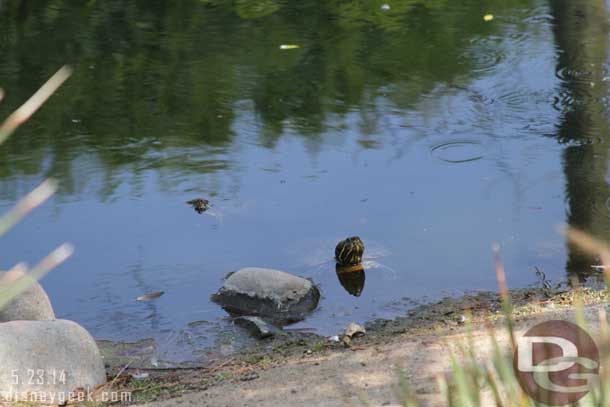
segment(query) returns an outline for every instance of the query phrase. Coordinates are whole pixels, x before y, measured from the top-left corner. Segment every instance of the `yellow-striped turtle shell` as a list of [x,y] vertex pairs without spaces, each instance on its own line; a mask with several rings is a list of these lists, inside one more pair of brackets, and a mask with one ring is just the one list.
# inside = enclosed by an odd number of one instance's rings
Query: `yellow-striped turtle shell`
[[361,239],[357,236],[353,236],[346,239],[338,243],[335,249],[335,258],[338,264],[343,266],[356,265],[361,263],[364,251],[364,245]]

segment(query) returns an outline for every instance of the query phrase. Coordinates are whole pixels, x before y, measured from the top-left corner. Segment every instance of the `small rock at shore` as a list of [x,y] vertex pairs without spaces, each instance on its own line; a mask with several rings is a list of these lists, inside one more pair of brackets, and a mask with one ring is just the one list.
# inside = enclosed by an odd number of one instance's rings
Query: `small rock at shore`
[[87,392],[106,382],[106,374],[102,358],[95,342],[89,333],[75,322],[64,320],[54,320],[52,321],[15,321],[0,323],[0,367],[0,389],[12,392],[1,396],[5,397],[18,398],[25,395],[34,395],[43,399],[37,400],[44,404],[63,404],[77,388]]
[[364,327],[353,322],[347,326],[347,327],[345,331],[345,336],[349,337],[350,338],[364,336],[366,332],[365,328]]
[[0,309],[0,322],[20,320],[51,320],[55,319],[55,314],[48,296],[40,284],[34,279],[22,271],[14,270],[0,274],[0,289],[6,288],[23,278],[31,285],[23,292],[10,301],[4,308]]
[[318,288],[309,280],[278,270],[251,267],[242,269],[229,275],[226,279],[223,286],[216,294],[212,296],[212,300],[220,305],[231,314],[241,315],[262,316],[276,323],[287,323],[302,320],[306,314],[317,307],[320,295]]
[[342,342],[345,347],[351,347],[352,338],[360,337],[365,335],[366,331],[364,327],[353,322],[348,325],[342,338]]
[[279,334],[283,334],[283,331],[279,328],[259,317],[249,316],[242,316],[234,319],[234,324],[241,327],[245,328],[251,335],[258,339],[262,339],[274,336]]

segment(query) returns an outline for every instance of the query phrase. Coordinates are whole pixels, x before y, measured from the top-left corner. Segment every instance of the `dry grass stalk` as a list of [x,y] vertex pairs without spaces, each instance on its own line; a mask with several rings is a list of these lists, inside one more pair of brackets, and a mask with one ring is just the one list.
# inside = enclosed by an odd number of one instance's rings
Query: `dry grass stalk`
[[[29,288],[34,282],[39,280],[49,272],[68,259],[73,253],[74,250],[71,244],[64,243],[48,255],[29,272],[27,266],[21,263],[17,265],[7,273],[2,282],[4,283],[0,290],[0,309],[7,305],[14,298]],[[12,276],[20,276],[16,278]]]
[[[0,278],[0,310],[34,283],[71,256],[74,250],[71,244],[63,244],[53,251],[29,272],[25,264],[20,263]],[[36,92],[20,107],[9,116],[0,126],[0,145],[4,142],[18,127],[29,119],[42,105],[71,75],[72,69],[67,66],[63,66]],[[50,179],[45,181],[22,199],[4,216],[0,220],[0,237],[4,234],[30,212],[44,202],[56,192],[58,186],[54,180]],[[0,102],[4,97],[4,91],[0,88]]]
[[30,212],[51,197],[57,191],[57,183],[52,179],[46,180],[20,200],[9,212],[0,218],[0,236],[4,235],[7,232]]
[[67,66],[63,66],[33,95],[21,106],[10,115],[0,126],[0,145],[22,124],[28,120],[44,103],[69,77],[73,70]]

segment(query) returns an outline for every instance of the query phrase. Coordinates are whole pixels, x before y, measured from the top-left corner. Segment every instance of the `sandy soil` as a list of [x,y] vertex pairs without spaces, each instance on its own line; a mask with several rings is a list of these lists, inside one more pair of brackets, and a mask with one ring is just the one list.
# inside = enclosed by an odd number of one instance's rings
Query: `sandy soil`
[[[215,375],[225,375],[225,380],[219,380],[201,390],[185,392],[181,395],[164,400],[149,402],[149,407],[189,406],[286,406],[298,407],[323,406],[400,406],[400,393],[398,383],[400,371],[407,377],[414,392],[423,406],[444,405],[437,381],[438,377],[449,372],[449,355],[457,354],[468,338],[466,326],[459,323],[463,314],[459,314],[474,297],[470,297],[448,305],[421,310],[403,320],[385,322],[372,327],[365,337],[354,340],[350,349],[335,345],[316,350],[309,349],[307,342],[303,348],[295,348],[280,357],[263,358],[264,363],[231,363],[215,368]],[[492,297],[473,300],[480,308],[470,310],[468,316],[472,323],[472,343],[482,364],[492,355],[488,331],[493,329],[506,352],[510,351],[506,330],[497,311],[497,303]],[[570,298],[543,299],[526,294],[527,301],[515,311],[517,334],[535,324],[550,319],[573,319],[573,309]],[[599,311],[606,299],[605,294],[586,301],[586,316],[590,322],[593,335],[597,332]],[[194,372],[190,379],[201,377],[201,372]]]

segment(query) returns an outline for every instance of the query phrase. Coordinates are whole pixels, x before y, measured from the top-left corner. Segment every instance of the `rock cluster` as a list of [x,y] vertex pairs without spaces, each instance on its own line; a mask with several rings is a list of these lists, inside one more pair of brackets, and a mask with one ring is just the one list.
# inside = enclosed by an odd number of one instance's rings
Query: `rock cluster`
[[[12,300],[0,312],[0,391],[0,397],[7,401],[25,401],[46,404],[62,404],[77,396],[77,392],[89,391],[106,382],[106,374],[102,357],[94,340],[86,330],[75,322],[55,319],[55,314],[48,296],[40,284],[35,281],[30,281],[30,287]],[[0,295],[18,280],[31,278],[22,272],[12,271],[0,275]]]

